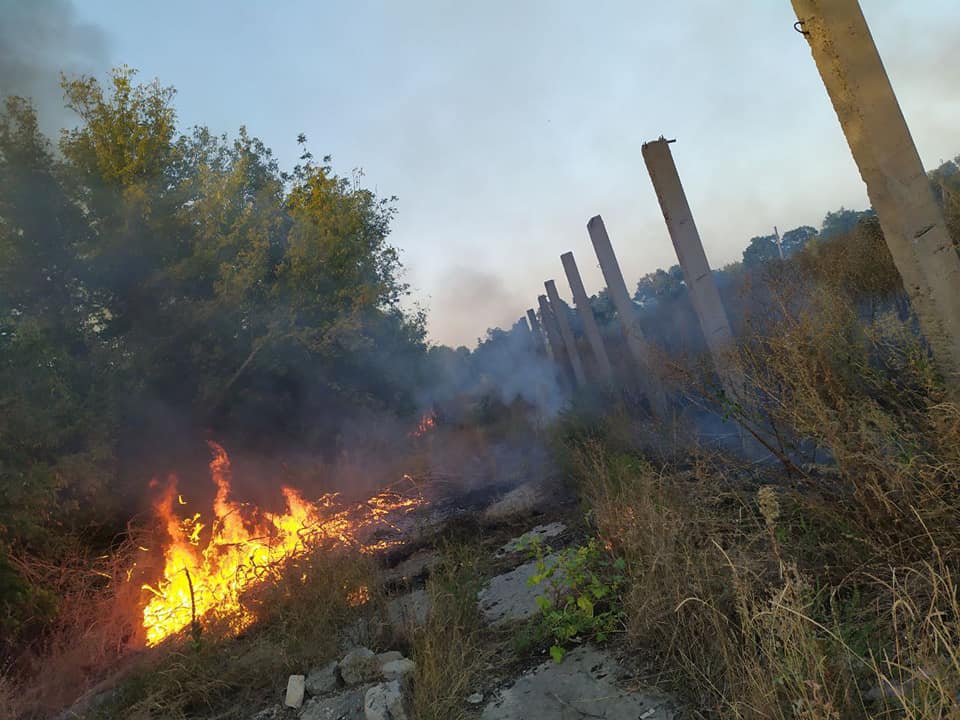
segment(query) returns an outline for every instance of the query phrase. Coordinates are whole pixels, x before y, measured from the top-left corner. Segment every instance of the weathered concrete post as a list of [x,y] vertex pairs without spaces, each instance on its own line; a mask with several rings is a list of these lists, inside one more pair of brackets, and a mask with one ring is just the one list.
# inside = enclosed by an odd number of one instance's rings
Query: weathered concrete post
[[526,314],[533,339],[534,346],[537,352],[546,353],[545,341],[543,335],[535,310],[531,308],[526,311]]
[[689,294],[717,372],[726,393],[733,397],[743,397],[743,377],[729,357],[733,344],[733,335],[691,211],[669,147],[669,142],[662,137],[658,140],[643,144],[642,153],[682,270]]
[[935,360],[954,399],[960,396],[960,261],[935,200],[917,150],[867,24],[857,0],[791,0],[799,21],[797,28],[804,34],[868,191],[889,248],[923,332],[932,349]]
[[544,284],[553,312],[553,316],[557,323],[565,347],[567,351],[568,358],[571,363],[575,380],[578,386],[586,386],[586,378],[575,337],[553,280],[547,280]]
[[603,343],[589,299],[586,292],[572,252],[568,252],[561,255],[561,259],[581,321],[600,375],[601,381],[608,384],[613,382],[613,374],[611,365]]
[[561,337],[559,328],[546,295],[538,295],[538,301],[541,313],[542,326],[545,330],[553,360],[558,365],[563,376],[568,379],[572,373],[568,356]]
[[666,408],[666,400],[660,380],[655,374],[647,345],[637,320],[636,308],[629,294],[602,218],[598,215],[590,219],[587,224],[587,229],[605,279],[608,292],[617,311],[627,347],[638,368],[641,384],[655,412],[663,412]]

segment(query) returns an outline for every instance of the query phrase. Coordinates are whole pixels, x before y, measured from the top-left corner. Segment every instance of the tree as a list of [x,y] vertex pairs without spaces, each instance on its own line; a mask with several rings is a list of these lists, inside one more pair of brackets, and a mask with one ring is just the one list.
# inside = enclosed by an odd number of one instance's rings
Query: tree
[[842,207],[839,210],[827,213],[822,223],[819,236],[822,241],[827,241],[850,233],[857,225],[861,219],[875,216],[874,210],[870,209],[863,211],[848,210]]
[[652,305],[665,300],[676,299],[684,293],[686,288],[682,270],[679,265],[674,265],[666,271],[659,269],[642,277],[639,281],[633,299],[643,306]]

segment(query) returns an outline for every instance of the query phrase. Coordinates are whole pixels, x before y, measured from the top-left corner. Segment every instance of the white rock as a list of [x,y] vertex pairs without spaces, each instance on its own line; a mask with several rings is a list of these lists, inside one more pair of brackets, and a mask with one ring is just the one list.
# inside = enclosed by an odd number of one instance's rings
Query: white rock
[[402,659],[404,655],[398,651],[393,650],[377,654],[377,661],[381,667],[386,664],[393,661]]
[[284,704],[287,707],[298,709],[303,704],[305,689],[305,677],[302,675],[289,675]]
[[364,706],[365,687],[357,687],[335,694],[320,698],[315,697],[306,702],[299,715],[299,720],[364,720]]
[[482,693],[477,692],[470,695],[466,697],[466,702],[470,704],[475,705],[482,703],[484,696]]
[[381,667],[381,673],[385,680],[394,680],[403,679],[411,675],[415,671],[416,665],[412,660],[402,657],[399,659],[384,663]]
[[312,669],[308,674],[306,678],[305,685],[306,691],[313,696],[320,695],[331,692],[336,689],[339,683],[338,668],[338,664],[335,660],[322,667]]
[[355,685],[376,678],[379,673],[379,669],[375,654],[366,647],[355,648],[345,655],[339,664],[340,675],[347,685]]
[[364,704],[364,715],[367,720],[408,720],[409,716],[405,710],[403,694],[398,679],[373,686],[366,693]]

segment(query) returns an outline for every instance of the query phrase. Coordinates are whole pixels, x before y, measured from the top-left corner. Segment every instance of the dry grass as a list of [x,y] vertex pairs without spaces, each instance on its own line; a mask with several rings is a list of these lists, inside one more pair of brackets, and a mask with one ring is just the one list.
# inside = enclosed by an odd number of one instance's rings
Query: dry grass
[[466,545],[454,550],[448,547],[444,563],[428,582],[426,590],[431,602],[426,624],[415,629],[412,635],[412,655],[417,665],[414,683],[414,716],[419,720],[459,720],[464,717],[464,698],[471,693],[488,658],[483,645],[482,626],[475,598],[482,582],[477,565],[480,554]]
[[108,554],[94,557],[81,543],[65,544],[57,561],[26,555],[17,555],[10,558],[21,576],[34,586],[41,587],[56,600],[57,613],[35,640],[18,654],[0,689],[0,705],[7,703],[2,717],[46,717],[63,707],[103,679],[105,670],[121,662],[129,644],[138,632],[138,586],[128,581],[128,571],[133,566],[138,540],[131,533]]
[[[878,251],[876,229],[868,225],[846,244],[813,249],[789,267],[778,266],[776,283],[765,291],[767,314],[743,339],[737,360],[754,392],[733,414],[790,459],[778,471],[687,447],[671,456],[688,459],[667,463],[637,449],[624,448],[623,434],[582,440],[573,448],[574,467],[600,533],[627,561],[629,588],[625,594],[629,640],[638,648],[659,658],[667,679],[700,715],[739,718],[960,718],[960,409],[946,401],[927,354],[897,298],[888,256]],[[871,247],[873,274],[855,265]]]
[[[73,637],[78,646],[71,651],[68,647],[37,657],[28,674],[19,666],[17,677],[0,678],[0,716],[7,718],[49,717],[93,686],[89,699],[105,691],[99,702],[75,704],[76,716],[105,719],[118,717],[165,720],[182,720],[188,717],[235,717],[252,709],[267,698],[278,697],[289,673],[303,673],[337,655],[341,631],[361,619],[384,615],[377,562],[350,549],[318,547],[276,569],[276,577],[242,597],[244,607],[256,613],[257,622],[237,636],[224,625],[205,625],[198,643],[185,635],[172,638],[156,648],[135,652],[124,663],[117,648],[111,653],[93,652],[124,627],[127,640],[138,620],[136,597],[128,604],[106,594],[94,605],[104,613],[99,623],[91,623],[87,632],[71,635],[65,625],[63,640]],[[367,588],[368,603],[355,607],[349,598],[359,588]],[[105,588],[129,587],[121,578],[114,578]],[[80,607],[79,598],[64,604],[66,608]],[[106,632],[112,622],[119,626]],[[111,674],[97,686],[108,670]],[[376,637],[365,637],[375,645]]]

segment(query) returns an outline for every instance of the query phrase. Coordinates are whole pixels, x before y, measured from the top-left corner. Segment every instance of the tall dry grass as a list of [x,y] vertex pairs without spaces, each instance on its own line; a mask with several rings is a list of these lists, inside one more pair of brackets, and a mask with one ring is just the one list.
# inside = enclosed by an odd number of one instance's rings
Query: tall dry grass
[[430,601],[426,624],[413,629],[410,639],[413,658],[417,664],[414,682],[413,709],[416,720],[459,720],[465,717],[464,698],[472,692],[479,681],[488,656],[476,596],[483,582],[479,564],[481,554],[468,544],[459,547],[450,546],[445,549],[444,560],[428,581],[425,592]]
[[623,434],[582,438],[572,447],[573,466],[600,533],[626,561],[630,581],[624,597],[630,642],[660,660],[664,675],[699,715],[740,718],[960,718],[960,408],[945,401],[940,382],[898,292],[898,280],[875,227],[866,225],[847,241],[813,248],[794,262],[774,267],[775,279],[762,294],[767,304],[742,337],[736,358],[752,391],[731,413],[783,453],[783,467],[757,466],[740,457],[700,452],[694,446],[665,456],[623,446]]

